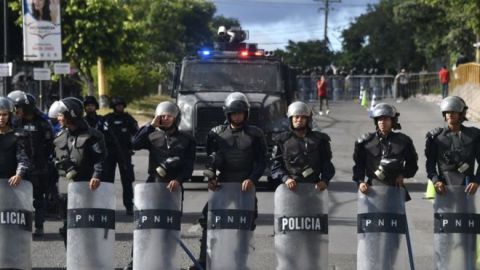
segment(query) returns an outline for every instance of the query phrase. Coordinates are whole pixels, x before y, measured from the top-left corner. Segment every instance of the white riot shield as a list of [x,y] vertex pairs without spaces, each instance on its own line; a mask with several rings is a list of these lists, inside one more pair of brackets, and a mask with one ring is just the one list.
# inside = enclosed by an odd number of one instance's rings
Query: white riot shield
[[153,270],[162,269],[166,270],[181,269],[175,258],[178,244],[177,243],[180,236],[181,216],[181,192],[179,188],[176,192],[170,192],[167,188],[167,183],[147,183],[135,185],[135,189],[134,234],[133,269],[144,270]]
[[406,269],[407,265],[405,238],[405,234],[407,228],[405,212],[405,190],[401,188],[386,186],[370,186],[367,195],[358,191],[358,205],[357,228],[358,237],[357,258],[357,270],[383,270]]
[[276,189],[274,197],[274,210],[275,218],[274,222],[275,236],[275,253],[277,260],[277,270],[301,269],[304,270],[321,270],[328,269],[328,191],[324,191],[320,192],[315,189],[315,184],[309,183],[298,183],[295,191],[289,190],[286,185],[282,184]]
[[241,183],[221,183],[221,186],[215,191],[209,191],[210,195],[209,204],[207,238],[207,269],[212,270],[243,270],[250,269],[248,265],[248,258],[250,247],[250,241],[253,235],[252,227],[254,223],[255,203],[255,191],[253,190],[246,192],[241,192]]
[[67,270],[110,270],[114,269],[114,257],[113,252],[115,237],[115,191],[114,184],[110,183],[102,183],[97,189],[93,191],[89,189],[89,182],[74,182],[69,184],[68,189],[67,238]]
[[440,270],[455,269],[460,269],[471,270],[478,269],[475,265],[477,260],[476,243],[477,236],[480,232],[480,219],[478,201],[475,195],[467,195],[465,192],[465,186],[461,186],[447,185],[445,195],[436,194],[434,205],[434,245],[436,269]]
[[0,178],[0,269],[31,269],[32,222],[33,196],[33,191],[32,184],[25,180],[21,181],[19,185],[15,187],[11,187],[8,183],[8,179]]

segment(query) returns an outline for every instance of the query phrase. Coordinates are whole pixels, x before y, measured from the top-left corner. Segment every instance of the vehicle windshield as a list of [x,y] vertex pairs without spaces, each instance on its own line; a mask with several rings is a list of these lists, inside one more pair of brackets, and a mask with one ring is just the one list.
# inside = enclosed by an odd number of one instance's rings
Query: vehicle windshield
[[228,62],[193,62],[185,65],[183,72],[180,91],[219,91],[264,92],[276,92],[281,91],[280,84],[280,69],[278,65],[274,63]]

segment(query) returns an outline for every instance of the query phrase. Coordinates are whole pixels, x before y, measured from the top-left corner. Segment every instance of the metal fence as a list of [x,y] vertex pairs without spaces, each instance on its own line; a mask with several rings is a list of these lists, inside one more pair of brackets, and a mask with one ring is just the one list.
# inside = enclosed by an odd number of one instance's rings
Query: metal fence
[[480,64],[476,63],[466,63],[468,64],[463,64],[457,67],[458,68],[453,71],[453,76],[451,76],[451,79],[450,88],[453,89],[457,86],[460,86],[469,83],[480,85]]
[[[436,72],[423,72],[419,73],[411,73],[407,74],[407,83],[402,85],[396,76],[389,75],[352,75],[344,76],[338,75],[326,76],[327,84],[327,95],[332,101],[361,99],[363,93],[367,93],[367,99],[397,98],[401,96],[401,91],[406,91],[408,96],[413,96],[417,94],[428,94],[439,91],[440,87],[438,76]],[[303,75],[297,77],[297,87],[298,91],[297,98],[300,100],[310,102],[317,99],[317,93],[316,82],[319,78],[314,76]]]

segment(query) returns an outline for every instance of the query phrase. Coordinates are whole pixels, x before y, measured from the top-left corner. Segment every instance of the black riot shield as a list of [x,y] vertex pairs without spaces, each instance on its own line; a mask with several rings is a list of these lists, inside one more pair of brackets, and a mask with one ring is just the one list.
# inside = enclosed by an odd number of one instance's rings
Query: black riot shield
[[222,183],[220,187],[215,191],[209,191],[210,195],[209,204],[207,238],[207,269],[212,270],[244,270],[249,269],[248,262],[248,258],[250,247],[250,241],[253,235],[252,229],[254,224],[255,202],[255,191],[253,190],[246,192],[241,192],[241,183]]
[[114,256],[113,252],[115,237],[115,191],[114,184],[110,183],[103,183],[94,191],[90,190],[89,186],[89,182],[74,182],[69,184],[68,189],[67,238],[67,269],[72,270],[84,270],[88,269],[105,270],[110,270],[114,268]]
[[144,270],[150,270],[163,269],[167,270],[180,269],[176,255],[178,243],[177,242],[180,236],[181,216],[181,191],[171,192],[167,189],[167,183],[146,183],[144,184],[136,184],[135,189],[134,234],[133,269]]
[[455,269],[464,269],[469,270],[480,269],[476,267],[477,255],[476,249],[477,247],[476,242],[477,236],[480,232],[480,219],[478,201],[475,195],[467,195],[465,192],[465,186],[446,185],[446,194],[442,195],[437,194],[435,198],[434,207],[434,245],[436,269],[440,270]]
[[15,187],[10,187],[8,180],[9,179],[0,179],[0,269],[31,269],[32,221],[33,189],[31,183],[25,180],[21,181],[19,185]]
[[275,218],[274,222],[275,236],[275,253],[277,260],[277,270],[301,269],[304,270],[317,270],[328,269],[328,191],[324,191],[320,192],[315,189],[315,184],[309,183],[298,183],[295,191],[289,190],[286,185],[282,184],[276,189],[274,197],[274,210]]
[[382,270],[405,269],[407,265],[405,239],[405,235],[407,227],[405,212],[405,190],[401,188],[386,186],[370,186],[367,195],[358,191],[358,205],[357,228],[358,237],[357,256],[357,270]]

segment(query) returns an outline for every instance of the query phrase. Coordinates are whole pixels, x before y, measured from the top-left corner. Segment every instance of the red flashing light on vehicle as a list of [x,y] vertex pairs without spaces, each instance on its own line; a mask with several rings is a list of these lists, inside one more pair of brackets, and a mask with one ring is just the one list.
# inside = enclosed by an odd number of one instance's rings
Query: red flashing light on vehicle
[[248,57],[249,56],[249,52],[247,51],[241,51],[240,54],[241,57]]

